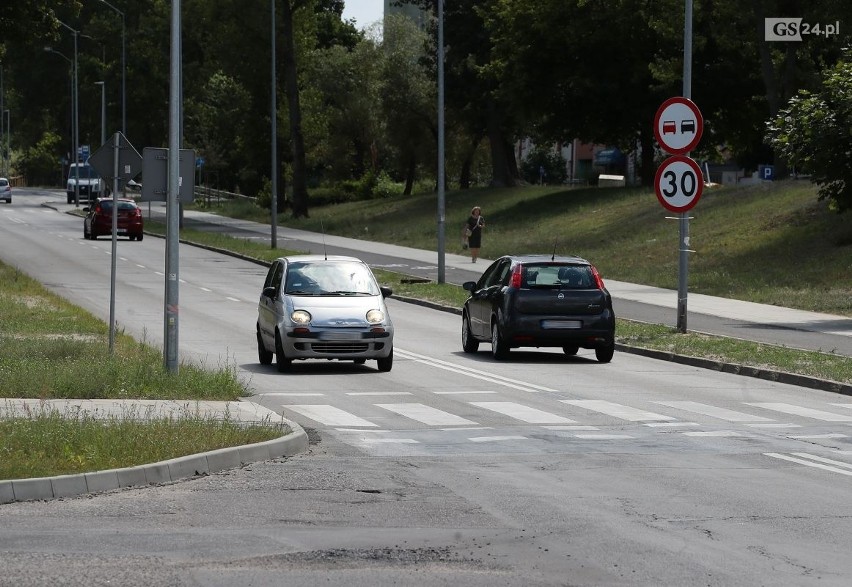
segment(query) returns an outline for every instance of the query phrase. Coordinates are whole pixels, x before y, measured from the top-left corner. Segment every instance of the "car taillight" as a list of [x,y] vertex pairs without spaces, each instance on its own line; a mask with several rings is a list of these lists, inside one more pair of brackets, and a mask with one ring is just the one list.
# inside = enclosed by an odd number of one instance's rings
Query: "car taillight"
[[510,281],[510,287],[520,289],[522,284],[522,276],[523,264],[517,264],[514,269]]
[[605,286],[602,278],[596,267],[592,265],[591,270],[597,287],[602,290],[605,289]]
[[98,204],[95,208],[95,214],[99,214],[103,213],[102,207],[99,205]]
[[142,212],[141,208],[136,208],[134,211],[134,215],[137,217],[142,217]]

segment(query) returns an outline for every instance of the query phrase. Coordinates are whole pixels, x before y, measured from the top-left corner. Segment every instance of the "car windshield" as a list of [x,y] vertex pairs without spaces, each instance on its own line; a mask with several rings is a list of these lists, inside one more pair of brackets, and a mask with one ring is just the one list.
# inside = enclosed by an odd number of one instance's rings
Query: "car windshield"
[[595,287],[595,281],[590,266],[586,265],[551,264],[532,264],[523,266],[522,288],[583,289]]
[[78,164],[79,171],[74,167],[72,166],[69,173],[69,178],[76,178],[78,174],[81,179],[98,179],[98,174],[90,165],[86,164]]
[[368,267],[360,263],[347,261],[319,261],[315,262],[293,262],[289,264],[286,278],[285,293],[292,295],[337,295],[341,296],[376,295],[380,293],[377,285]]

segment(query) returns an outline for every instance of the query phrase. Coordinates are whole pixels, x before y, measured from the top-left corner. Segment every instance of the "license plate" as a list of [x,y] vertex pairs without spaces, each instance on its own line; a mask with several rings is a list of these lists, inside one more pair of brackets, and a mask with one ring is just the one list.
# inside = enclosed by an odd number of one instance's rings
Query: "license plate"
[[578,329],[582,328],[582,321],[576,320],[545,320],[541,322],[542,329]]
[[127,229],[123,229],[119,228],[118,230],[117,228],[117,234],[125,234],[128,232]]
[[358,332],[335,332],[321,332],[319,338],[322,340],[355,340],[361,338],[361,334]]

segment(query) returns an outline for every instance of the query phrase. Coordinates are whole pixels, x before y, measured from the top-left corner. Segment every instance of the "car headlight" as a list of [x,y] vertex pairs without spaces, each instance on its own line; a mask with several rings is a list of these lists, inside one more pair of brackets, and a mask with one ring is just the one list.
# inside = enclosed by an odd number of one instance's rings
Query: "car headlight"
[[311,317],[310,313],[304,310],[295,310],[291,315],[291,319],[294,323],[302,325],[306,325],[310,323],[312,317]]
[[373,324],[381,324],[384,320],[384,314],[381,310],[373,309],[367,312],[366,317],[368,323]]

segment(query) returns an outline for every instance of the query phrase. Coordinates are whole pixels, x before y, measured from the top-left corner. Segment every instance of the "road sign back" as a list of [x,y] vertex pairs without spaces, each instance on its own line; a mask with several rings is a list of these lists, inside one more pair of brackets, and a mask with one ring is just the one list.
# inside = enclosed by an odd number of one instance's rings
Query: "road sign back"
[[695,148],[700,140],[703,132],[703,118],[697,106],[690,99],[683,97],[674,97],[665,101],[656,112],[654,123],[654,131],[655,137],[662,149],[671,154],[677,155],[684,154]]
[[98,173],[103,178],[114,178],[115,147],[117,141],[119,149],[118,155],[119,171],[119,179],[125,182],[135,178],[142,170],[143,159],[126,137],[120,132],[115,132],[108,141],[89,157],[89,163]]

